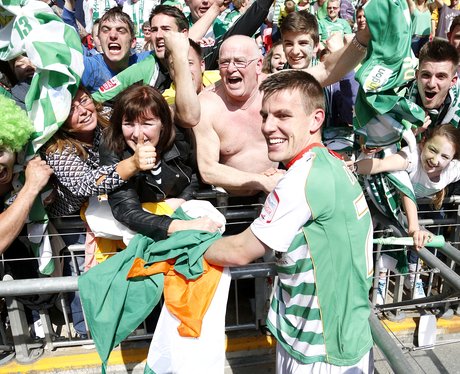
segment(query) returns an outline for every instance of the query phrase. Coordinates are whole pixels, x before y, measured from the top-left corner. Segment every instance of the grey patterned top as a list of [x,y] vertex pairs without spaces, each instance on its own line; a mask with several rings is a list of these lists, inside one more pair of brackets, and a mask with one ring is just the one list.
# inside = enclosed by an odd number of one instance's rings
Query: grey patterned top
[[[95,132],[94,142],[92,147],[84,145],[89,157],[85,160],[78,156],[75,149],[68,147],[61,153],[57,152],[45,155],[46,161],[54,171],[54,190],[55,197],[53,203],[47,207],[48,212],[52,217],[56,217],[73,214],[78,214],[81,207],[88,197],[108,193],[125,183],[116,171],[117,164],[106,166],[99,166],[99,146],[101,138],[101,130],[98,125]],[[106,176],[104,180],[98,184],[96,182],[102,175]]]

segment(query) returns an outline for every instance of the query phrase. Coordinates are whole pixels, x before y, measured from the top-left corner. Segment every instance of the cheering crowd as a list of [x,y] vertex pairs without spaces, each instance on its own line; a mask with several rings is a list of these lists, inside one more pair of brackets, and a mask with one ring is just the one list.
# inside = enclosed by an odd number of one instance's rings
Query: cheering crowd
[[[432,207],[439,209],[446,194],[453,193],[460,176],[460,88],[457,74],[460,46],[460,3],[440,0],[315,0],[233,0],[67,0],[62,4],[49,1],[30,0],[24,4],[0,4],[2,11],[0,64],[0,188],[3,207],[0,219],[0,250],[7,259],[41,257],[49,245],[53,260],[9,262],[7,270],[15,279],[76,274],[95,271],[116,253],[124,250],[137,233],[159,242],[198,230],[220,236],[210,241],[201,257],[212,266],[242,266],[273,252],[279,276],[266,323],[277,340],[277,369],[279,373],[373,371],[368,299],[373,273],[371,214],[360,184],[381,186],[373,189],[378,210],[399,223],[414,240],[414,248],[403,261],[408,270],[407,287],[415,298],[425,297],[424,285],[417,273],[419,262],[416,253],[433,235],[419,226],[416,198],[432,197]],[[225,225],[209,213],[186,218],[176,213],[201,190],[212,189],[226,192],[234,202],[249,204],[266,201],[259,216],[250,226],[220,237]],[[29,243],[26,238],[39,221],[42,232],[53,233],[52,218],[82,215],[87,231],[79,233],[60,227],[52,243]],[[70,49],[55,58],[40,41],[41,13],[63,27],[63,41]],[[75,334],[84,339],[88,338],[79,293],[73,293],[69,300]],[[77,256],[77,263],[56,257],[71,244],[85,244],[85,256]],[[35,336],[42,337],[37,310],[43,299],[28,297]],[[387,268],[379,268],[379,303],[384,304]],[[378,198],[392,189],[391,204]],[[74,82],[63,86],[62,71]],[[53,26],[45,42],[53,44]],[[18,36],[23,45],[15,49],[14,42]],[[113,231],[103,222],[117,222]]]

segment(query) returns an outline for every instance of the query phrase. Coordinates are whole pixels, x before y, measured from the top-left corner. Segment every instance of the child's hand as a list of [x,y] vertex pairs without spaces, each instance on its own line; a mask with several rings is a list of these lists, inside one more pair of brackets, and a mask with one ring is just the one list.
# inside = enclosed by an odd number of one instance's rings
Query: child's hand
[[409,233],[413,238],[414,242],[414,246],[416,250],[418,250],[423,247],[425,246],[425,244],[431,241],[433,237],[433,234],[425,230],[418,229]]

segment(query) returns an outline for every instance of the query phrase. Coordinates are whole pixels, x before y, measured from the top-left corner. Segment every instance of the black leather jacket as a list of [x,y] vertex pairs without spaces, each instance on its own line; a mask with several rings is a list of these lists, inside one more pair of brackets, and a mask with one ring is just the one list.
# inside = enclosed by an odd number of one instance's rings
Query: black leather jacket
[[[192,198],[192,194],[197,185],[192,169],[189,165],[190,153],[190,146],[176,138],[176,142],[169,151],[164,152],[161,159],[161,174],[154,177],[151,172],[141,172],[134,176],[122,186],[108,194],[108,200],[115,218],[132,230],[157,240],[166,239],[169,225],[172,221],[171,217],[152,214],[143,210],[141,204],[145,202],[159,202],[172,197],[188,200]],[[100,148],[100,159],[101,165],[111,165],[129,157],[134,153],[131,149],[126,149],[121,157],[108,150],[103,141]]]

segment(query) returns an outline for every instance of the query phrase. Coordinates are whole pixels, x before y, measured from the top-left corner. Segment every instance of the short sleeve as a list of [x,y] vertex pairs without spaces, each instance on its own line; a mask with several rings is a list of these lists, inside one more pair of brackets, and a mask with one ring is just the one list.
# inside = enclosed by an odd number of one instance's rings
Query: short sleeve
[[274,191],[269,194],[266,200],[260,216],[252,223],[250,227],[255,236],[271,249],[281,252],[286,252],[295,237],[311,216],[310,210],[305,195],[305,189],[306,177],[311,164],[307,163],[303,160],[287,172],[285,176],[280,180]]

